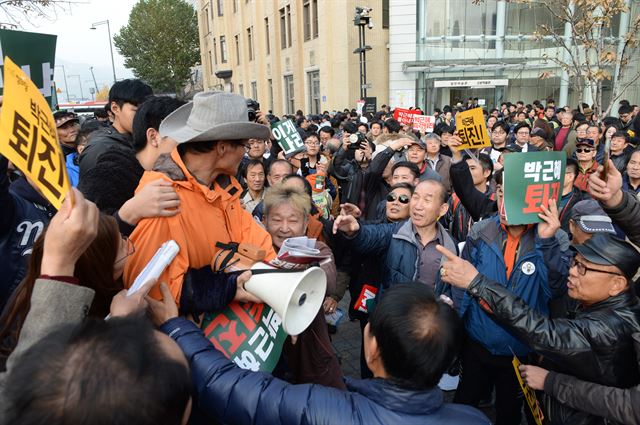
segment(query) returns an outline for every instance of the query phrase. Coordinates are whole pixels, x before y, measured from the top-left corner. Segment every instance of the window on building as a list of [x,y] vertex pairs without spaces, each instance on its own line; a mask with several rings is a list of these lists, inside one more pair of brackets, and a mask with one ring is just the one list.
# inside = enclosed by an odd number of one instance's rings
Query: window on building
[[319,71],[313,71],[307,73],[308,85],[308,96],[310,111],[311,114],[319,114],[321,109],[320,104],[320,80]]
[[208,60],[210,71],[211,71],[210,74],[213,74],[214,66],[212,51],[210,49],[208,52]]
[[217,43],[215,37],[213,40],[213,53],[214,65],[217,65],[218,62],[217,57]]
[[250,61],[254,60],[254,56],[253,37],[253,27],[249,27],[247,30],[247,37],[248,49],[249,61]]
[[285,103],[285,113],[290,114],[294,114],[295,110],[294,88],[293,75],[284,76],[284,81]]
[[283,49],[287,48],[287,38],[286,21],[286,17],[285,8],[283,8],[279,10],[280,18],[280,31],[281,45],[281,49]]
[[267,17],[264,18],[265,28],[265,38],[264,36],[265,41],[266,53],[268,56],[270,53],[270,36],[269,21]]
[[233,4],[233,12],[236,13],[237,13],[238,9],[238,0],[232,0]]
[[240,63],[241,52],[240,51],[240,46],[239,35],[235,35],[234,38],[236,54],[236,64],[239,65]]
[[291,47],[292,43],[292,33],[291,12],[291,7],[292,6],[288,5],[285,8],[286,12],[287,22],[287,39],[288,47]]
[[313,34],[313,38],[317,38],[319,36],[318,17],[318,0],[311,0],[312,10],[313,21],[312,22]]
[[252,81],[251,84],[251,97],[252,99],[257,101],[258,96],[257,89],[257,83],[256,81]]
[[311,7],[310,0],[304,0],[303,5],[303,24],[304,36],[304,40],[307,41],[311,39]]
[[217,8],[218,16],[223,16],[223,0],[217,0]]
[[244,97],[244,88],[243,84],[239,84],[238,87],[238,94],[239,94]]
[[211,32],[210,29],[210,25],[208,8],[205,8],[203,11],[203,16],[205,31],[206,34],[209,34]]
[[269,112],[274,110],[273,99],[273,83],[272,79],[268,79],[267,81],[268,85],[268,108]]
[[388,29],[389,27],[389,0],[382,0],[382,28],[384,29]]
[[221,63],[227,63],[228,61],[227,49],[226,40],[225,36],[220,36],[220,45],[221,59]]

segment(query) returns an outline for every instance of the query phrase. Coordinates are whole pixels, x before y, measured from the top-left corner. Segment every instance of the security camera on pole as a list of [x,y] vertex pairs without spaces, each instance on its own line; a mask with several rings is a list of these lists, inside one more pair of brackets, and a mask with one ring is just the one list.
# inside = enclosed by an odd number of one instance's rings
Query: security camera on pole
[[365,7],[356,7],[355,10],[354,25],[359,28],[359,47],[353,51],[354,53],[358,53],[360,58],[360,99],[364,100],[367,95],[366,91],[369,86],[366,82],[366,51],[372,49],[371,46],[365,45],[365,26],[372,30],[373,26],[370,17],[371,8]]

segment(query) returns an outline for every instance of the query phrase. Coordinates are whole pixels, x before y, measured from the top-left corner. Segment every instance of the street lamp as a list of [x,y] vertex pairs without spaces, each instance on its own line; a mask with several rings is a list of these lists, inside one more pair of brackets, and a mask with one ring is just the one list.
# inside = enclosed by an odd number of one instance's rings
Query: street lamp
[[83,90],[82,89],[82,85],[81,76],[79,75],[69,75],[69,77],[76,77],[78,80],[80,87],[81,100],[84,100]]
[[56,67],[61,67],[63,71],[63,75],[65,87],[65,94],[67,101],[68,104],[69,102],[69,94],[67,80],[66,74],[65,67],[64,65],[56,65]]
[[90,28],[90,29],[95,30],[97,29],[96,26],[105,24],[107,25],[108,33],[110,48],[111,60],[114,85],[116,82],[116,77],[114,61],[113,53],[112,38],[111,36],[109,20],[104,20],[106,21],[102,21],[95,23],[94,22]]
[[96,92],[100,91],[98,89],[98,88],[97,84],[93,70],[93,66],[92,66],[89,68],[92,76],[95,89]]
[[367,95],[366,70],[366,51],[371,50],[371,46],[365,45],[365,27],[373,28],[373,24],[370,20],[370,13],[373,8],[363,7],[356,7],[355,10],[354,25],[358,27],[359,31],[359,47],[352,52],[359,54],[360,62],[360,98],[364,100]]

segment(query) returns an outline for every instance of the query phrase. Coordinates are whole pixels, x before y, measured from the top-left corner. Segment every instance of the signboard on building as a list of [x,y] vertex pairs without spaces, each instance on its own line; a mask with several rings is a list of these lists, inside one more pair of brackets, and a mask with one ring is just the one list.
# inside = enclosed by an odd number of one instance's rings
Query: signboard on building
[[508,79],[489,79],[485,80],[444,80],[434,81],[434,88],[455,87],[455,88],[464,87],[470,87],[477,88],[501,86],[508,86]]
[[[35,84],[39,91],[50,105],[52,96],[55,53],[57,36],[53,35],[35,33],[0,29],[0,66],[4,66],[4,58],[9,57],[14,63],[18,65],[31,81]],[[4,82],[0,80],[0,95],[3,95],[4,86]]]
[[536,223],[543,221],[537,215],[542,212],[541,205],[547,207],[550,199],[558,200],[562,189],[566,164],[566,156],[564,152],[528,152],[526,153],[511,153],[504,156],[504,174],[503,178],[504,204],[504,210],[508,223],[513,225]]
[[365,97],[365,100],[364,113],[368,113],[375,114],[377,111],[377,97]]

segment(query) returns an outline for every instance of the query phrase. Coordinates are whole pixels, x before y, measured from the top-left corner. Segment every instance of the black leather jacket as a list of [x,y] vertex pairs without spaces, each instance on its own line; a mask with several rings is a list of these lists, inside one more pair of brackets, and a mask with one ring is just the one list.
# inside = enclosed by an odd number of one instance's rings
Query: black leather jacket
[[[547,376],[544,385],[544,391],[562,403],[577,409],[583,410],[594,415],[602,416],[608,420],[626,424],[640,424],[640,385],[632,388],[624,389],[606,386],[580,380],[574,377],[551,371]],[[640,334],[633,335],[638,363],[640,363]]]
[[[467,290],[472,296],[483,300],[492,311],[496,319],[523,341],[528,343],[536,352],[544,356],[543,367],[555,371],[572,375],[584,380],[618,388],[627,388],[637,385],[640,381],[640,374],[634,351],[632,334],[640,331],[640,301],[632,292],[626,291],[618,295],[579,310],[573,319],[550,319],[531,309],[522,301],[505,288],[481,275],[477,275]],[[545,394],[543,402],[546,419],[550,424],[604,424],[604,419],[574,409]]]

